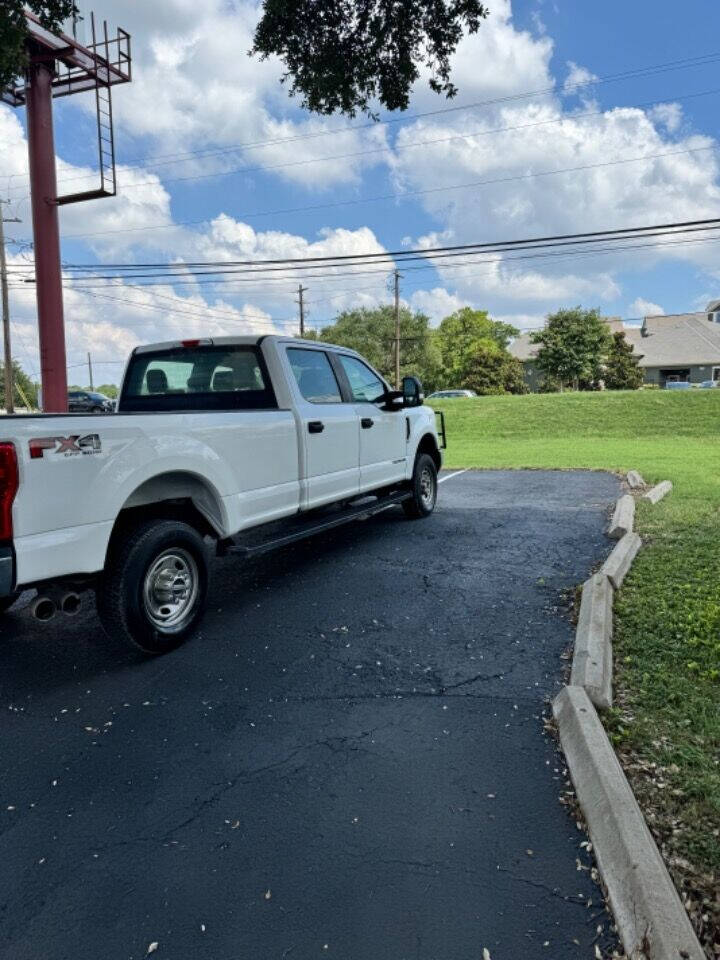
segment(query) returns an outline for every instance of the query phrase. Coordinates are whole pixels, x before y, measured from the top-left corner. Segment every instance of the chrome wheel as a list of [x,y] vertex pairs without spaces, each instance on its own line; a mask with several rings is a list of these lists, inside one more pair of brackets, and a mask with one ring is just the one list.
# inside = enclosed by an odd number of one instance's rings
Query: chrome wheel
[[429,467],[424,467],[422,471],[419,479],[420,499],[425,509],[432,509],[435,498],[435,476]]
[[166,633],[178,632],[182,630],[192,615],[199,597],[199,575],[197,563],[189,552],[181,548],[173,548],[165,551],[151,564],[145,576],[143,587],[143,598],[146,615],[155,627]]

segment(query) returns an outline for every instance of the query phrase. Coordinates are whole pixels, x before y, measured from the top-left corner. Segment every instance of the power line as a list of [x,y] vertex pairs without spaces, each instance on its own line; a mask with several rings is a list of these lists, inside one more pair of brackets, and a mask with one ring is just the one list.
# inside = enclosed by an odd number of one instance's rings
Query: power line
[[[79,271],[78,276],[67,278],[74,281],[119,279],[124,276],[143,279],[175,276],[174,270],[181,269],[180,277],[190,274],[197,276],[236,274],[262,274],[290,270],[309,270],[361,266],[368,264],[393,263],[397,261],[432,260],[448,258],[473,252],[505,251],[526,247],[564,246],[602,242],[608,240],[651,236],[716,229],[720,226],[720,217],[691,221],[681,221],[643,226],[529,238],[378,252],[301,258],[272,259],[257,261],[200,261],[178,264],[122,264],[108,265],[68,264],[65,269]],[[162,273],[123,273],[108,275],[100,275],[92,271],[107,269],[124,271],[153,270],[162,268]]]
[[[152,166],[169,157],[174,159],[167,162],[179,162],[186,158],[215,156],[220,154],[289,143],[335,135],[339,133],[413,122],[419,119],[524,100],[539,97],[564,95],[587,88],[624,80],[641,78],[698,66],[712,65],[720,60],[720,53],[715,52],[695,57],[670,61],[564,85],[560,91],[554,86],[472,102],[468,104],[448,106],[433,110],[375,121],[285,137],[235,144],[226,147],[157,155],[153,158],[132,158],[127,162]],[[28,177],[27,172],[10,173],[10,177]]]
[[[497,128],[490,130],[470,131],[443,137],[392,145],[388,144],[381,146],[343,154],[309,158],[251,167],[247,166],[180,177],[164,178],[161,183],[172,183],[259,172],[263,172],[342,160],[355,159],[377,154],[384,154],[457,141],[544,126],[605,115],[607,109],[550,118],[530,123]],[[720,93],[720,87],[710,90],[684,96],[673,97],[620,107],[616,106],[611,109],[644,109],[658,106],[671,100],[675,102]],[[97,175],[94,171],[87,174],[61,179],[60,185],[75,181],[91,179]],[[155,179],[121,185],[126,190],[155,184]],[[152,166],[144,163],[145,167]]]
[[[166,314],[171,311],[159,305],[143,303],[132,301],[129,305],[127,299],[106,294],[98,293],[82,288],[82,294],[98,299],[118,302],[141,309],[152,310]],[[206,312],[193,313],[186,311],[176,311],[178,316],[183,316],[203,321],[210,324],[225,326],[229,325],[230,320],[217,319],[208,316]],[[264,323],[276,326],[289,326],[288,321],[275,321],[272,317],[268,317]],[[236,323],[246,323],[249,327],[259,323],[251,319],[246,320],[242,317],[238,317]],[[124,326],[130,325],[135,321],[129,320],[121,320],[119,325]],[[64,284],[65,289],[71,289]]]
[[[244,220],[267,216],[282,215],[365,204],[390,200],[403,200],[410,197],[425,196],[450,191],[529,180],[539,177],[547,177],[574,172],[579,172],[678,156],[718,150],[716,143],[703,147],[689,148],[628,158],[523,174],[423,189],[403,191],[369,197],[356,198],[295,207],[279,208],[273,210],[239,213],[236,218]],[[126,230],[105,231],[94,233],[65,235],[65,239],[80,238],[125,232],[138,232],[157,228],[149,226],[139,228],[130,228]],[[208,223],[207,218],[196,223]]]

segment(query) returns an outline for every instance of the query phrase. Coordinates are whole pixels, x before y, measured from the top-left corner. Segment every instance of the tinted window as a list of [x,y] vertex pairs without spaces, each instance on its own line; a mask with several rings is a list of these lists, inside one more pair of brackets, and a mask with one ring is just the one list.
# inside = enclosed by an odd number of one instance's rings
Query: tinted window
[[287,352],[292,371],[302,395],[307,400],[314,403],[341,403],[342,399],[336,378],[327,355],[323,351],[289,348]]
[[350,383],[353,401],[377,401],[385,392],[385,386],[382,382],[370,369],[364,362],[352,357],[339,355],[339,359]]
[[172,348],[167,350],[135,355],[130,363],[119,406],[120,410],[245,409],[276,408],[275,397],[258,351],[254,347],[240,346],[199,346],[188,348]]

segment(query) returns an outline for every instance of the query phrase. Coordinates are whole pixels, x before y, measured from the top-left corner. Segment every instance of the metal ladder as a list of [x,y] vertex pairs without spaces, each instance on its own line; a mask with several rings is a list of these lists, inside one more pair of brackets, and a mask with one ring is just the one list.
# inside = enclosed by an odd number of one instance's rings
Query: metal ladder
[[103,196],[115,196],[117,191],[116,186],[116,173],[114,139],[112,115],[112,104],[111,87],[99,84],[96,88],[96,104],[98,139],[100,178],[101,182],[100,191]]

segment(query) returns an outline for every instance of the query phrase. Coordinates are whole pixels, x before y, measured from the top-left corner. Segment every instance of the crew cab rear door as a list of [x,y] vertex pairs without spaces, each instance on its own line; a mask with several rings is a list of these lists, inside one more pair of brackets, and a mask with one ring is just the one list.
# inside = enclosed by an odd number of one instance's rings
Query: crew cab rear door
[[407,431],[406,417],[403,410],[386,410],[381,403],[375,402],[385,393],[386,385],[372,369],[358,357],[335,352],[334,357],[344,374],[360,425],[360,491],[368,490],[403,479],[406,473]]
[[305,494],[302,505],[307,509],[354,496],[359,492],[360,432],[357,414],[353,404],[344,403],[339,384],[327,352],[319,348],[288,346],[285,353],[291,376],[290,381],[294,391],[299,431]]

